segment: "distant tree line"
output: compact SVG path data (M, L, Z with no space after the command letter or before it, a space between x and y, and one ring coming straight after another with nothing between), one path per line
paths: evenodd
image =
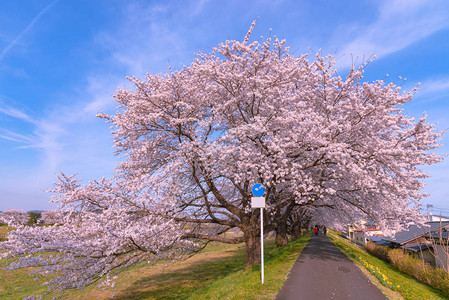
M60 212L55 210L51 210L40 212L27 212L23 210L17 209L11 209L0 212L0 224L4 224L10 226L25 225L32 226L38 224L54 224L61 223L63 216Z

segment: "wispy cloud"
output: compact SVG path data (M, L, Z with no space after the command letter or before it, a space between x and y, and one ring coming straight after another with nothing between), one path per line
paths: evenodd
M2 113L6 115L11 117L20 119L24 121L31 122L33 122L33 120L25 113L15 108L5 105L0 102L0 113Z
M60 0L54 0L37 14L27 26L21 31L19 35L15 37L13 41L12 41L4 48L0 54L0 62L10 50L11 48L17 44L20 40L36 23L55 3L59 1Z
M22 144L32 144L33 142L33 138L31 137L20 134L17 133L6 129L0 128L0 138Z
M84 103L76 102L69 106L60 105L38 117L31 116L19 108L3 103L0 110L0 117L9 116L15 124L14 128L1 128L3 124L0 124L0 139L17 144L8 152L12 159L16 156L20 158L27 154L33 154L33 159L27 162L26 166L18 168L14 166L20 162L10 165L3 165L0 175L0 188L2 192L1 199L5 199L8 193L22 198L21 194L24 190L38 198L40 202L33 208L46 207L49 196L42 192L50 187L55 180L54 174L61 170L69 174L79 172L82 178L88 180L103 176L110 176L116 163L112 153L112 139L107 126L102 121L95 118L94 110L101 104L96 102L106 103L105 97L101 102L98 97ZM89 91L83 96L90 99L92 95ZM17 205L15 202L7 205Z
M54 155L54 149L61 147L57 141L59 136L64 132L58 124L50 122L47 120L40 120L32 117L18 108L0 102L0 114L8 116L24 123L32 126L31 132L21 133L8 129L0 128L0 138L18 143L19 144L18 148L22 149L31 148L37 148L41 149L45 152L52 152ZM49 155L50 158L53 155Z
M128 85L128 81L125 77L113 76L114 75L107 76L100 74L89 74L87 81L87 85L85 88L89 96L89 101L86 101L83 105L82 111L84 115L90 117L95 116L100 111L108 111L113 109L118 104L112 99L114 93L118 87L124 88Z
M339 62L342 65L349 65L352 61L353 57L359 57L359 63L363 56L367 57L373 54L378 58L399 51L416 42L442 29L449 27L449 1L441 0L430 1L420 0L395 0L391 1L384 1L380 4L378 17L373 23L357 26L350 29L346 35L354 35L338 52L345 55ZM339 28L338 33L340 38L344 28Z
M26 122L34 123L35 121L26 113L20 109L7 104L4 102L13 102L13 100L1 95L0 96L0 114L3 114L13 118L19 119Z
M112 137L107 124L95 117L98 111L102 110L108 113L114 113L114 109L117 104L112 99L112 94L120 87L130 87L124 74L143 77L147 71L160 72L168 66L170 57L176 57L185 52L185 41L188 37L182 34L184 29L172 21L184 13L182 9L172 10L170 4L150 4L134 2L123 6L121 19L116 22L116 28L106 28L97 34L93 43L110 53L108 57L103 57L99 66L86 71L85 75L86 81L72 88L74 93L64 92L58 95L60 102L56 101L40 112L30 112L22 105L11 99L0 99L0 115L14 120L14 126L0 131L0 138L17 144L13 151L28 151L34 155L36 160L29 163L26 174L16 174L14 183L8 179L16 168L12 166L0 175L0 188L3 200L7 192L21 198L20 191L44 189L49 188L54 180L54 174L61 170L69 174L78 172L81 178L89 180L93 178L112 175L117 159L113 156ZM41 12L29 25L2 53L1 59L54 3ZM205 1L194 10L186 10L192 15L201 14ZM44 203L47 196L42 193L40 202ZM39 179L39 186L35 181ZM189 55L194 52L189 50Z
M444 78L430 79L425 81L421 83L421 87L419 91L418 95L422 96L431 94L440 93L445 93L449 92L449 77L442 77Z
M204 0L200 1L166 2L157 3L132 1L122 6L123 15L116 29L110 29L97 33L97 42L111 53L110 57L111 61L124 67L127 74L139 77L145 76L147 72L158 73L166 71L169 65L178 68L180 64L188 62L192 59L194 54L198 49L192 48L191 42L195 34L185 25L191 22L198 22L198 15L203 13L209 1Z

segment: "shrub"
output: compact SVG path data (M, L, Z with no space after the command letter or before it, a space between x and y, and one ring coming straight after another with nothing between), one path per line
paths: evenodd
M401 271L408 274L425 283L433 287L441 290L449 294L449 275L444 270L439 268L435 268L425 263L421 260L413 257L409 255L403 253L402 249L393 249L388 251L388 254L391 264L398 268Z
M437 268L429 267L429 272L427 272L426 276L428 279L431 286L439 289L445 292L449 295L449 277L448 273L444 270L440 268Z
M388 254L389 250L388 248L383 246L377 245L371 242L370 242L365 245L366 250L370 253L378 258L387 262L391 262L390 261Z
M392 264L398 268L399 270L412 276L423 282L430 284L426 276L429 271L431 271L427 269L432 268L421 260L413 257L407 254L403 254L403 250L399 249L394 249L389 251L389 256Z

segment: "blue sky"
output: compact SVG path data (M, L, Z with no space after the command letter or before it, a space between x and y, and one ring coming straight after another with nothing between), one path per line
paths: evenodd
M76 172L85 180L111 175L118 158L113 155L112 140L108 125L94 116L100 110L113 114L116 105L111 96L118 87L129 87L125 77L131 75L142 78L146 73L159 73L167 71L167 65L179 68L190 63L198 50L209 52L212 47L228 39L243 39L252 21L258 18L253 37L266 36L271 33L287 40L287 44L298 54L314 51L337 54L339 68L345 69L356 56L359 62L373 53L378 57L367 67L365 80L383 79L400 85L407 90L421 83L421 89L406 109L409 115L420 117L426 110L429 122L436 123L439 130L449 129L449 0L423 1L415 0L389 1L368 0L352 1L296 0L225 1L201 0L194 1L38 0L0 1L0 210L15 208L30 210L54 208L48 203L50 195L43 191L51 187L60 169L69 175ZM424 169L433 175L425 190L432 195L425 201L437 207L449 208L449 186L448 161ZM439 154L449 153L449 132L441 141L445 145L438 150Z

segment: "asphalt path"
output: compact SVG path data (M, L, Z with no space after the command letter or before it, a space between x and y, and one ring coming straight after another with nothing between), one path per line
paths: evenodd
M388 299L363 273L351 260L328 239L322 232L318 236L312 235L309 243L307 244L291 269L286 281L277 296L276 300L300 300L351 299L371 300L384 299Z

